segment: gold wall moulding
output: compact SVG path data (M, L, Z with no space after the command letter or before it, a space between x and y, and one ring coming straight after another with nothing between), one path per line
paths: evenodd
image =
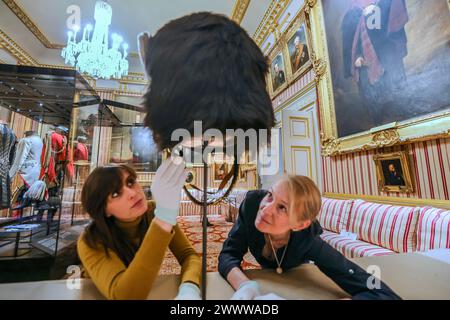
M282 102L277 106L275 107L274 112L275 113L282 111L285 108L290 105L295 101L302 97L305 94L315 87L316 85L314 81L312 81L309 83L299 91L289 98Z
M138 97L142 97L143 93L144 92L135 91L131 90L127 90L121 89L123 90L118 89L104 88L95 88L95 91L98 93L109 93L114 95L115 96L119 96Z
M306 4L305 9L305 11L308 15L310 11L317 3L317 0L305 0Z
M311 30L308 18L306 14L303 6L289 23L286 29L282 33L277 25L273 27L275 38L275 42L266 55L270 63L269 68L270 70L267 77L268 89L272 100L282 92L292 85L296 81L312 69L320 75L323 74L326 67L322 60L315 59L314 63L315 54L312 45ZM302 65L294 67L292 60L293 48L289 46L294 46L294 37L303 29L307 55L307 61L304 61ZM277 60L280 70L284 72L285 77L285 82L276 84L273 77L274 73L275 60ZM283 58L279 58L280 54Z
M0 48L4 49L16 59L20 65L28 65L47 68L58 69L74 70L75 68L70 66L64 65L56 65L42 64L37 61L27 52L16 43L16 42L0 29ZM110 79L113 80L118 81L122 84L127 84L148 85L149 83L145 78L145 73L129 72L130 73L126 76L119 79ZM93 78L88 75L82 75L88 81L95 82Z
M235 2L231 16L231 19L237 23L240 24L242 21L246 13L250 3L250 0L236 0Z
M440 208L450 210L450 201L448 200L427 199L409 198L392 197L382 196L373 196L354 194L327 193L326 193L324 193L323 196L328 198L344 200L354 200L359 199L364 200L370 202L393 205L402 206L407 206L420 207L431 206L436 208Z
M377 128L344 137L338 138L333 88L331 76L331 72L323 11L322 0L309 0L305 9L309 11L307 15L311 26L313 53L314 51L316 63L313 69L323 75L317 78L318 96L321 126L322 152L323 156L330 156L389 146L433 139L450 137L450 109L445 110L396 123L392 127L386 128L380 126L378 132L374 132Z

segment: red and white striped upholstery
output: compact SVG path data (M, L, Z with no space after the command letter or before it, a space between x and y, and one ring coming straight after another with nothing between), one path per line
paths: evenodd
M450 211L446 210L429 207L425 207L420 209L417 233L417 251L426 251L441 248L450 248Z
M349 213L353 200L341 200L333 199L322 197L322 204L321 209L318 216L318 220L320 224L324 229L338 233L340 233L342 229L346 228Z
M322 239L345 256L345 257L349 258L353 258L371 256L380 256L384 255L395 254L395 252L391 250L359 240L353 240L336 233L324 230L323 234L321 236Z
M418 217L420 208L410 207L395 206L366 202L362 200L356 200L351 208L347 226L347 231L358 234L358 239L389 249L396 252L410 252L415 251L416 243L415 229L417 225Z

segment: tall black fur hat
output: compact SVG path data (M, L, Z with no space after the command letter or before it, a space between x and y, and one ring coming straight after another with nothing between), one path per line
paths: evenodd
M274 125L274 114L270 98L266 89L266 74L268 70L268 63L260 49L244 30L237 24L224 16L205 12L199 12L171 21L159 30L152 38L140 38L141 54L151 83L144 97L144 102L147 113L145 123L153 132L154 139L160 150L173 147L179 142L170 140L172 132L179 128L188 129L193 136L194 121L202 121L203 130L214 128L219 129L224 135L226 129L271 129Z

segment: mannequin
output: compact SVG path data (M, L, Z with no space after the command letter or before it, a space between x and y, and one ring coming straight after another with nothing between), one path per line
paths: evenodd
M64 169L66 169L70 177L73 177L74 171L72 157L72 153L70 149L67 149L67 138L68 128L61 126L57 126L53 132L49 131L44 139L44 146L42 151L41 162L42 166L40 176L40 178L46 182L48 188L49 202L54 198L59 197L59 193L62 182L64 178ZM54 214L56 213L57 209L48 209L48 213L47 222L50 223L53 219ZM39 210L38 215L38 221L42 219L43 214L45 210Z
M89 151L85 143L86 143L87 139L85 136L80 136L77 138L77 142L74 149L74 161L88 161L89 157Z
M40 162L43 145L41 138L33 131L27 131L24 138L20 140L17 146L14 161L9 171L9 175L11 179L19 172L19 173L25 184L29 187L35 182L39 180L39 176L41 167Z
M0 183L0 209L10 208L11 196L9 170L11 164L14 158L15 150L15 146L17 139L15 135L5 122L0 121Z

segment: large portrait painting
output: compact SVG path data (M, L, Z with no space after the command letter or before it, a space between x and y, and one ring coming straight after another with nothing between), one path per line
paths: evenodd
M449 109L450 103L450 79L449 75L450 65L450 18L448 0L429 0L425 1L409 0L322 0L331 73L338 137L344 137L394 122L398 122Z

